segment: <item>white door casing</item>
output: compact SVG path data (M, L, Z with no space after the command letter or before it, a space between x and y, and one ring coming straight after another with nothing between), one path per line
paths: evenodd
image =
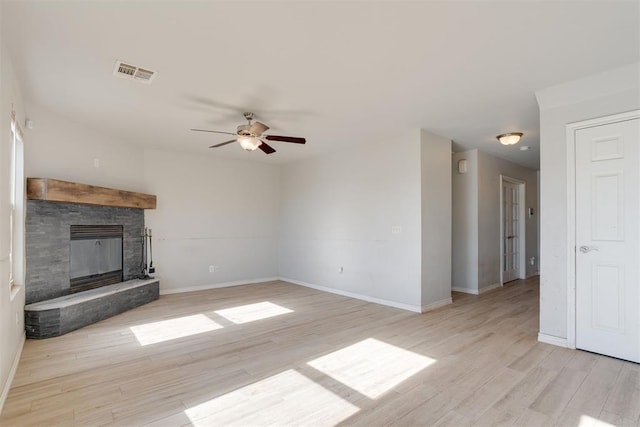
M574 128L575 178L574 244L575 276L575 344L570 334L568 342L570 346L633 361L640 362L640 332L638 312L640 308L639 276L640 248L640 174L638 170L640 163L640 118L605 123Z
M500 246L501 283L505 283L520 278L525 278L526 262L524 221L525 215L524 211L525 189L525 184L518 180L500 175L500 188L501 194L500 201L501 205L500 212L500 234L501 248Z

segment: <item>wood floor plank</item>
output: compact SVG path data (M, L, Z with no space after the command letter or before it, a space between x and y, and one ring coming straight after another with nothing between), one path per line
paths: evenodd
M492 407L510 390L524 378L523 373L507 368L500 368L497 372L494 380L486 383L475 392L464 400L455 408L455 412L469 420L477 420L486 411Z
M436 395L421 404L400 418L391 421L388 425L393 426L406 426L431 425L447 415L459 402L456 396L446 391L442 391ZM354 420L358 420L357 413Z
M636 420L640 419L640 373L633 364L627 363L621 370L604 406L603 410L616 415L624 419Z
M536 346L509 365L510 368L516 370L523 372L526 372L540 365L542 361L546 359L554 350L553 346L547 345L536 345Z
M544 389L535 401L529 407L539 413L545 414L552 418L556 417L566 409L568 403L585 380L587 373L583 371L579 371L563 368L550 384Z
M526 408L517 419L513 424L513 426L522 427L543 427L553 425L552 419L548 416L532 409Z
M582 417L595 425L637 425L640 419L640 371L638 365L584 352L559 348L537 342L539 291L538 278L513 283L479 296L453 293L453 304L422 315L306 288L279 281L165 296L147 305L51 340L27 340L17 372L0 419L0 426L148 425L156 427L202 425L336 425L352 426L481 425L558 425L574 423ZM239 307L267 302L282 308L280 314L238 323L222 315ZM190 330L192 318L217 327ZM376 351L361 350L375 342ZM173 322L184 326L165 329Z
M470 419L460 414L455 411L450 411L443 417L435 423L434 422L434 427L442 427L449 426L453 427L464 426L471 426L472 424Z
M536 367L525 374L524 378L514 386L506 391L502 398L493 404L491 408L491 413L482 415L478 422L484 419L488 421L496 419L498 420L505 419L512 422L518 419L543 391L557 376L557 372ZM487 424L492 424L492 422L487 422Z
M597 418L596 427L608 427L612 425L614 426L627 427L636 427L640 426L640 419L634 420L628 418L624 418L616 414L611 413L606 411L602 411Z
M620 366L601 364L589 363L589 366L593 366L584 381L568 404L569 408L579 410L582 414L597 418L602 411L607 400L622 369ZM595 357L594 354L589 356Z
M566 366L567 366L572 359L575 352L565 348L556 347L551 352L539 365L541 368L554 371L559 372Z

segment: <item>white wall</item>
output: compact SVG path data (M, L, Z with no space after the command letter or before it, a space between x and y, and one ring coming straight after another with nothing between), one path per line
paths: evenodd
M421 304L421 159L420 133L416 130L368 142L357 147L283 166L279 269L281 276L294 282L307 284L338 293L356 296L419 311ZM392 234L392 226L402 226L401 234Z
M525 212L525 243L526 277L538 273L538 240L537 223L539 218L537 173L535 171L482 152L478 152L478 288L481 293L484 288L500 283L500 174L525 182L525 211L529 208L534 208L535 216L529 217ZM529 261L533 257L537 258L535 264L531 265Z
M34 106L29 113L36 126L28 134L30 145L26 153L28 176L48 177L150 193L158 196L158 209L145 211L146 225L153 230L154 265L161 282L161 293L178 292L282 277L362 298L418 311L425 305L450 299L450 140L416 130L385 137L357 148L281 167L277 166L141 147L98 132L61 115ZM400 234L392 234L392 226L401 226ZM100 162L99 169L93 164L96 157Z
M280 201L280 173L276 166L259 163L216 158L207 156L146 149L144 159L144 173L145 189L158 196L157 209L145 211L145 223L153 232L153 260L160 278L162 292L178 292L205 287L215 284L245 283L272 279L278 276L278 233ZM209 273L209 265L215 266L215 273Z
M454 153L452 164L452 245L452 290L473 293L478 292L478 150L469 150L469 151ZM467 173L463 174L458 173L458 161L462 159L467 159Z
M75 182L133 191L146 192L144 179L143 164L144 159L142 147L104 134L71 119L35 105L29 105L29 119L33 121L35 128L25 131L30 144L25 145L26 174L30 177L52 178ZM98 159L99 167L95 168L94 159Z
M19 292L12 297L10 293L9 276L9 248L10 188L11 142L9 138L11 126L10 115L13 107L17 114L17 121L24 123L25 114L20 92L19 83L14 73L11 61L5 49L0 35L0 186L0 334L0 412L9 389L12 371L17 365L17 361L24 338L24 288L20 288Z
M567 294L568 272L567 259L568 241L566 124L628 111L640 108L640 63L628 66L536 92L540 109L541 163L541 252L543 259L541 263L540 297L540 333L548 336L567 339Z
M450 303L451 299L452 221L452 209L451 140L426 131L421 129L421 200L422 222L422 291L421 302L423 310Z

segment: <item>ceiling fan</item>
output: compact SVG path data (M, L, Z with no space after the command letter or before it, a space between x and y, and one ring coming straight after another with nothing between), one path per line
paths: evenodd
M232 135L237 135L234 139L210 146L209 148L217 148L237 141L244 150L253 151L259 148L266 154L274 153L276 150L266 143L265 140L287 142L292 143L303 144L307 143L305 138L271 135L262 134L270 128L266 124L256 121L252 124L254 117L254 113L249 112L242 113L249 124L237 126L237 133L202 129L189 129L192 131L218 133Z

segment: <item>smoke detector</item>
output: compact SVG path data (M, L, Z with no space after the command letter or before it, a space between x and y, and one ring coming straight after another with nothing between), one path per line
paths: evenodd
M145 83L150 84L153 80L155 78L156 72L123 62L118 60L116 61L113 73L115 76L132 80L136 80Z

